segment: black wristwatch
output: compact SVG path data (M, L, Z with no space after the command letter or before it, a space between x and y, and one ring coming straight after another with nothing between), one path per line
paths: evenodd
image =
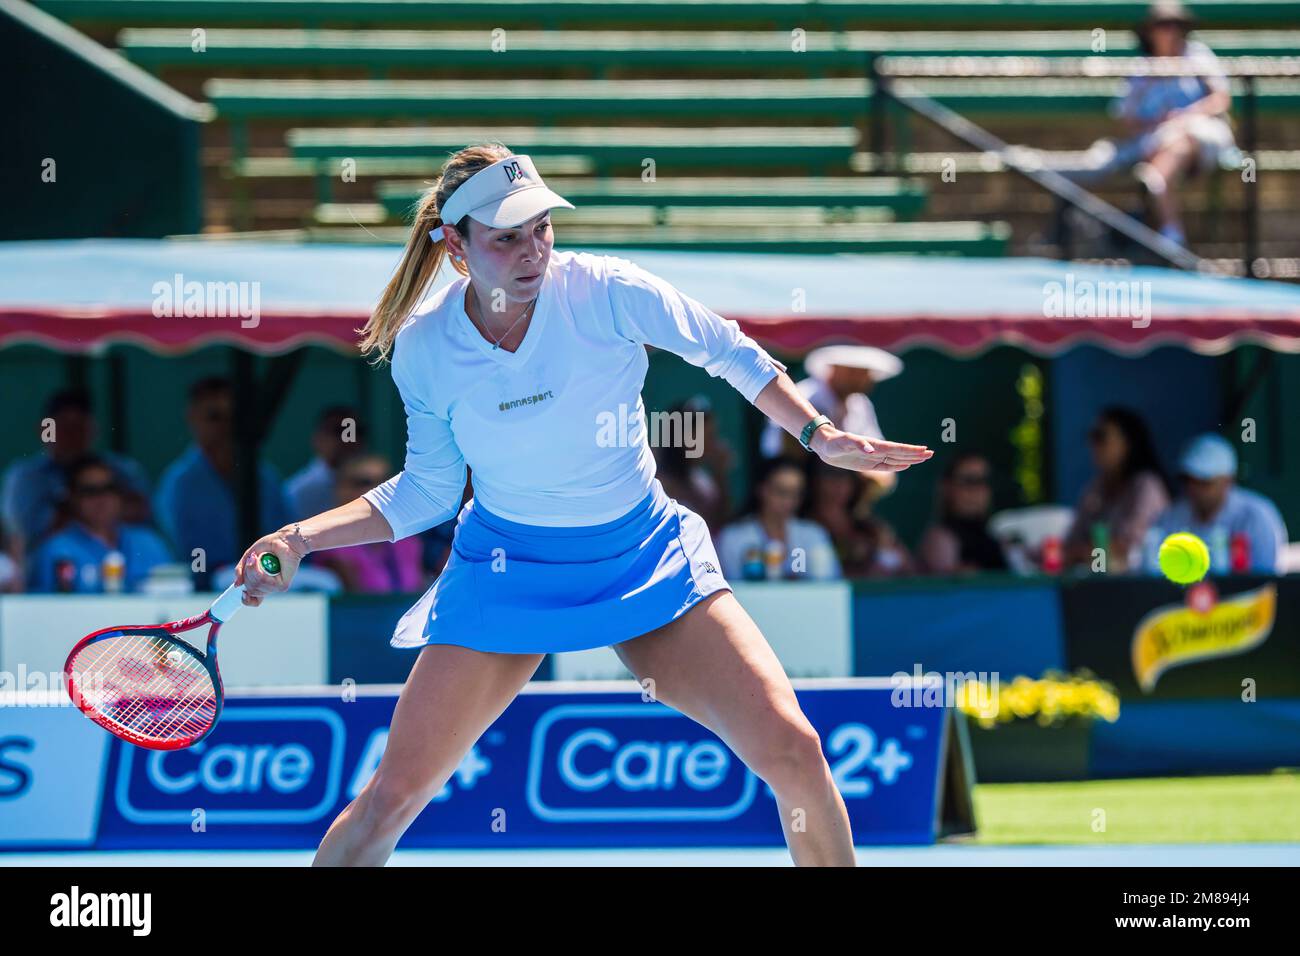
M800 444L807 450L811 452L810 442L813 435L817 429L823 425L830 425L834 428L833 423L826 415L818 415L809 421L803 428L799 437Z

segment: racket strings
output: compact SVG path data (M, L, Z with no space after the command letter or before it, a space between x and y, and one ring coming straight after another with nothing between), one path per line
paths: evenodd
M117 696L110 700L104 700L97 709L105 717L123 729L144 738L158 741L180 739L196 735L209 726L215 715L215 699L208 681L191 677L188 682L177 682L178 675L169 673L160 666L152 668L144 662L136 660L128 662L135 674L148 674L153 670L161 671L153 679L128 689L113 683Z
M134 682L126 695L135 698L133 702L138 709L140 702L161 698L183 703L196 689L201 693L205 688L206 671L191 658L181 652L167 650L167 654L176 654L182 666L163 667L157 662L146 662L133 657L119 663L119 668ZM170 695L162 689L170 682ZM159 642L164 649L168 646L165 642Z
M101 683L105 694L85 695L99 712L123 725L132 726L146 709L157 706L159 701L169 699L164 687L171 686L173 700L185 696L179 691L177 677L157 665L170 651L169 645L162 639L137 635L103 642L103 650L78 671L94 674Z
M183 738L199 733L210 724L215 714L215 695L206 671L187 655L182 658L187 666L185 670L175 674L159 667L159 676L149 684L129 695L121 702L114 719L148 737L161 740ZM160 687L158 681L164 678L172 683L170 688Z
M130 735L153 741L184 740L201 734L214 721L217 707L216 690L208 670L191 654L181 650L164 635L128 634L90 644L79 654L72 668L81 698L101 717Z
M161 680L170 680L174 686L180 682L184 672L178 668L173 672L157 666L157 661L171 652L171 643L162 638L134 635L111 642L101 642L94 647L103 647L102 660L94 660L94 666L82 670L96 673L105 687L117 692L122 698L148 698L157 696ZM108 677L116 668L126 680L120 683ZM150 662L142 661L136 652L142 652L151 658ZM87 656L85 651L78 661Z
M203 675L204 681L194 681L192 691L188 696L177 699L170 712L171 716L170 720L164 718L160 724L152 729L154 736L163 739L185 738L199 734L213 722L216 712L216 700L215 693L205 671Z
M210 724L215 711L215 698L208 700L200 696L204 691L199 682L195 682L196 691L186 696L172 697L144 692L141 696L131 701L113 717L119 722L155 739L171 739L189 736ZM139 726L140 721L154 718L154 724L145 723L143 727Z

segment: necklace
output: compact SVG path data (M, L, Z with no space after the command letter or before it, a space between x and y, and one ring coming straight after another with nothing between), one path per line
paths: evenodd
M499 337L493 340L492 350L499 350L500 344L524 318L531 316L535 308L540 295L533 301L525 312ZM484 329L490 339L492 334L486 330L486 323L481 323Z

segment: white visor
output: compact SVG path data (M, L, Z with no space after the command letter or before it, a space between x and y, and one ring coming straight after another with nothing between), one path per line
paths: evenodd
M521 224L552 208L575 208L572 204L545 186L529 155L519 154L506 157L478 171L455 190L440 215L444 223L453 225L466 215L493 228L506 228ZM445 238L442 226L429 231L430 237L435 241Z

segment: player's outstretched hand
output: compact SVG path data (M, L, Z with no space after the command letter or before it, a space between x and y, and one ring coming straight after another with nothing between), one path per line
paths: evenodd
M814 434L811 443L812 450L826 463L849 470L861 472L878 471L898 472L933 456L933 451L924 446L894 442L881 439L872 439L824 426Z
M259 606L266 594L286 591L303 557L291 547L284 529L260 538L243 555L236 567L235 582L244 584L245 590L242 602L247 606ZM280 569L279 574L269 574L260 562L260 556L265 553L273 554L279 559Z

